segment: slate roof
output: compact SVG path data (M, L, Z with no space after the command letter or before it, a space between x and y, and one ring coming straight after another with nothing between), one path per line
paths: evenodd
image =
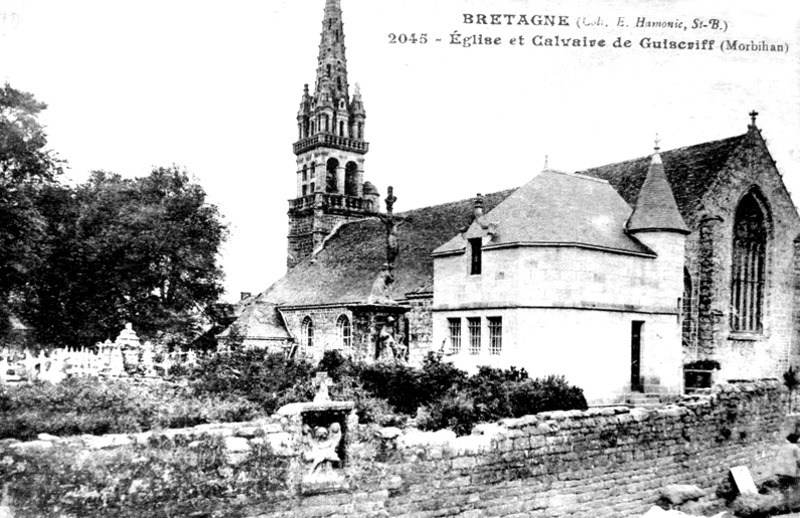
M256 302L284 306L361 303L369 297L373 282L386 261L386 231L384 225L375 217L343 224L333 235L329 236L323 249L316 254L301 261L283 277L256 298ZM399 254L395 264L393 299L403 299L406 294L431 293L433 284L433 261L430 252L471 223L475 204L469 199L395 214L407 220L398 228ZM513 189L484 196L484 207L489 211L512 193Z
M662 160L657 152L652 157L644 184L637 198L636 207L627 224L627 228L630 232L649 231L670 231L688 234L689 230L680 214L663 166Z
M747 134L743 134L738 136L662 152L661 156L669 183L679 210L685 221L690 221L700 201L714 182L732 154L744 140ZM629 204L635 209L638 196L646 177L650 160L649 156L581 171L580 174L601 178L609 181L625 200Z
M292 338L287 330L282 318L275 305L265 303L259 304L251 304L242 304L239 309L239 314L235 325L237 333L250 339L260 339L279 340ZM217 336L223 339L230 337L234 326L230 326Z
M583 246L630 253L653 255L652 251L637 240L624 232L625 225L632 212L631 208L607 181L581 175L544 170L485 215L485 221L496 225L492 239L485 247L515 244L552 246L556 245ZM457 235L433 253L443 254L465 250L466 241L463 236Z

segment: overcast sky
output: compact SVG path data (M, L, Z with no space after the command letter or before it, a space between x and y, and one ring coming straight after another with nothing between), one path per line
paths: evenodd
M366 177L385 195L387 185L394 185L398 212L522 185L541 169L547 154L552 168L572 171L650 154L656 132L665 150L745 133L752 108L761 112L757 122L797 203L800 188L800 3L793 0L728 1L666 0L635 1L471 0L342 0L350 84L360 83L367 113ZM288 199L295 196L295 158L291 146L297 135L296 114L304 83L313 85L324 0L114 0L0 0L0 78L50 105L43 118L52 148L69 162L68 178L83 182L90 170L103 169L131 177L147 175L153 166L181 165L194 174L232 227L223 257L229 301L242 291L259 292L285 272ZM567 15L569 27L464 25L463 13ZM606 49L535 47L529 41L534 35L606 39ZM644 49L639 42L644 37L679 41L716 40L713 51ZM720 52L722 40L765 41L788 45L788 53ZM464 47L448 43L453 31L503 38L503 45ZM639 16L651 21L683 21L687 30L634 28ZM428 44L389 44L389 34L428 34ZM728 31L692 28L695 19L722 19ZM608 27L576 27L582 17L592 21L601 16ZM609 47L617 37L632 40L628 50ZM510 46L507 40L523 35L525 45ZM620 16L628 26L617 27Z

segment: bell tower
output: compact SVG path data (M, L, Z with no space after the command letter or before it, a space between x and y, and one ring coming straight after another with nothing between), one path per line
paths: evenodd
M298 139L293 145L297 166L296 197L289 201L289 227L287 264L289 268L314 251L337 224L376 213L378 209L378 193L369 182L364 183L364 156L368 150L368 143L364 140L366 115L358 84L350 97L344 35L340 0L326 0L314 89L310 92L308 83L304 88L297 117Z

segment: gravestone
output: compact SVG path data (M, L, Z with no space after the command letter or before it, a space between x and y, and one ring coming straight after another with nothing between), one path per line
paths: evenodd
M735 466L730 469L731 476L733 477L735 484L740 494L757 494L758 491L754 482L751 474L747 466Z

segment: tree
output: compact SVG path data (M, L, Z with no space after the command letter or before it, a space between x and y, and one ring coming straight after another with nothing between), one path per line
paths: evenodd
M41 209L47 221L46 259L37 272L28 309L39 339L54 345L89 345L113 336L129 321L142 337L155 338L160 334L190 337L198 331L196 316L206 306L215 302L222 291L222 272L218 264L219 249L228 232L216 207L207 203L205 191L183 169L155 168L148 177L128 179L107 172L94 172L87 182L72 189L63 186L51 187L40 197Z
M38 244L43 235L44 223L34 201L40 190L52 182L60 172L63 163L48 149L44 129L38 121L38 115L46 108L45 104L36 100L32 94L16 90L7 83L0 90L0 336L4 336L8 322L9 304L16 305L23 297L20 292L27 283L31 271L39 262Z

